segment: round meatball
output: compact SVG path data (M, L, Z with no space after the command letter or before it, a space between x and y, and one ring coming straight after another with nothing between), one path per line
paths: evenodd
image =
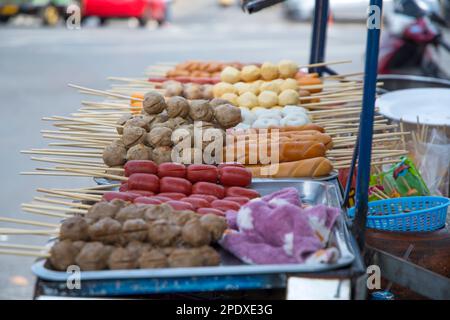
M156 92L147 92L144 96L143 107L144 111L148 114L158 114L165 110L166 106L164 96Z
M162 220L158 220L149 224L148 231L148 239L153 245L157 246L166 247L175 244L179 237L181 233L180 227L174 224L171 224L166 221Z
M227 129L235 126L241 122L242 122L242 118L241 111L238 107L233 106L229 104L225 104L227 105L221 105L214 109L214 115L216 120L220 125L222 128Z
M197 249L198 255L202 257L203 261L203 266L215 266L220 265L221 259L219 253L210 246L203 246Z
M146 138L146 142L150 145L154 147L167 146L171 146L172 144L172 139L171 141L172 133L172 129L165 127L155 127L147 134Z
M190 107L188 102L185 98L178 96L173 96L167 100L167 113L170 118L180 117L184 118L188 116Z
M172 162L172 158L171 155L172 151L171 147L167 146L160 146L153 149L153 153L152 157L154 162L159 165L160 164L166 162Z
M117 270L136 269L138 265L138 264L135 257L132 252L129 251L125 248L118 247L113 250L110 255L108 261L108 265L109 269L113 270Z
M133 241L140 241L144 242L146 240L148 231L148 227L146 222L142 219L131 219L125 221L122 227L122 233L124 242L127 243Z
M208 101L206 100L192 100L191 103L190 108L189 115L195 122L195 120L206 121L211 122L213 119L213 111Z
M91 207L86 214L85 218L89 219L93 221L96 221L100 219L108 217L110 218L114 218L116 214L124 205L123 205L119 202L115 202L115 200L109 202L104 201L98 202Z
M250 92L246 92L240 96L239 97L237 100L237 105L241 107L252 108L258 106L258 99L256 95L254 93Z
M260 73L261 71L261 76L264 80L268 81L276 79L279 77L279 72L278 67L274 64L270 62L265 62L261 67Z
M200 215L192 211L186 210L182 210L184 211L177 211L177 213L176 214L172 214L169 218L169 221L174 223L180 226L182 226L184 225L191 220L196 219L198 219Z
M183 84L177 81L169 80L170 81L166 81L163 83L163 87L165 90L165 96L167 97L182 96L184 88Z
M202 99L210 100L214 98L214 94L213 90L214 86L213 85L205 84L207 85L203 85L202 94Z
M127 152L127 159L128 161L133 160L152 160L152 155L153 151L152 148L148 147L141 143L130 148Z
M110 167L123 165L126 161L127 150L122 140L114 140L110 145L106 146L103 152L102 157L103 160L106 165Z
M227 222L225 218L218 216L214 214L206 214L202 216L201 215L200 221L201 225L207 229L211 234L213 242L214 241L218 241L222 236L224 232L227 228Z
M108 244L113 244L119 242L122 228L121 224L117 221L110 218L103 218L95 223L89 227L89 234L90 238L94 241L99 241Z
M210 101L210 106L213 108L215 108L220 105L226 104L230 104L230 101L227 100L222 98L214 98L214 99Z
M254 65L246 65L248 66L244 66L241 71L241 79L246 82L252 82L257 80L260 78L261 74L260 68Z
M294 78L299 69L298 65L294 62L289 60L283 60L279 62L278 67L279 72L280 76L281 77L285 79L288 78Z
M133 118L134 117L130 114L126 114L122 116L116 121L117 126L118 125L122 127L117 127L116 129L118 133L118 134L122 135L123 133L123 127L126 123L129 120Z
M115 219L122 223L123 223L128 220L133 219L141 219L144 217L145 211L148 209L144 206L140 206L133 204L129 204L129 205L120 209L117 213L115 217Z
M143 142L147 133L148 132L144 129L139 127L124 127L124 129L122 139L124 144L126 148L129 148L133 146Z
M276 81L265 82L261 84L260 88L261 92L266 91L272 91L278 94L279 94L281 90L279 81L274 80Z
M180 267L198 267L203 265L203 258L199 255L197 250L193 249L179 248L172 251L168 258L168 262L169 266L173 268Z
M297 91L298 91L299 85L298 87L298 83L296 79L292 79L290 78L285 80L284 80L280 87L281 91L287 90L290 89Z
M203 95L202 89L203 89L201 85L200 84L190 83L191 84L186 84L184 88L183 95L186 99L193 100L198 99L202 99Z
M61 240L66 240L66 239L74 241L81 240L88 240L89 236L89 231L88 233L89 226L85 219L78 216L74 216L63 221L60 228L60 236L59 236Z
M161 204L161 205L150 206L146 206L146 210L144 214L144 220L148 222L152 222L163 219L168 220L173 214L173 210L169 205L165 204Z
M211 241L211 234L208 229L207 229L197 220L191 220L184 225L182 229L181 236L182 234L182 240L186 243L194 247L198 247L200 246L209 244Z
M229 67L224 68L220 76L221 77L221 81L233 84L234 83L239 82L241 79L241 72L237 69L233 67L227 66Z
M145 243L138 241L132 241L127 244L126 248L133 256L136 260L139 258L139 257L144 251L152 249L152 247L149 243Z
M235 105L239 105L239 96L237 94L231 93L224 93L226 94L222 95L221 99L228 101L230 102L228 103Z
M75 261L78 266L84 271L102 270L106 268L108 263L108 259L114 247L104 245L100 242L91 242L86 244L76 257Z
M136 116L135 116L125 122L124 128L127 127L137 127L145 129L148 132L150 129L150 125L148 119L145 119L143 116L140 115Z
M139 268L143 269L158 268L164 268L168 267L168 261L166 256L163 251L164 250L156 249L152 249L150 250L144 251L139 258L138 262L139 266Z
M50 250L50 255L49 260L51 265L55 270L62 271L66 271L69 266L76 264L75 260L80 250L80 249L73 245L73 242L69 240L65 240L54 243Z

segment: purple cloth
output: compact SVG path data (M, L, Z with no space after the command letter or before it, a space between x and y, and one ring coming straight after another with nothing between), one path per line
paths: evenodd
M314 254L324 249L328 241L331 230L339 214L339 209L331 208L321 205L305 209L301 207L299 192L294 188L286 188L264 197L251 200L237 212L227 211L226 216L230 226L234 231L226 234L221 241L222 246L246 263L257 264L304 263ZM333 252L326 254L321 254L320 259L334 258Z

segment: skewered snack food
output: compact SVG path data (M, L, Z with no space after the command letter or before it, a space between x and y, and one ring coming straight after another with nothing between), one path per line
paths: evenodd
M242 80L246 82L252 82L257 80L260 79L261 73L260 68L254 65L247 65L242 68L241 73L240 75Z
M192 83L184 85L183 95L185 98L190 100L203 99L203 89L202 85L194 83Z
M222 98L215 98L210 101L210 105L212 108L216 108L218 106L225 104L230 104L230 101L227 100Z
M127 150L122 140L114 140L113 142L104 149L102 157L103 160L106 165L111 167L116 166L123 165L126 161Z
M177 81L171 80L164 82L162 86L165 90L165 96L169 97L178 96L182 96L183 94L184 88L183 84Z
M238 97L236 101L238 106L242 107L251 108L258 106L259 104L258 98L254 93L250 92L244 92L243 94ZM221 97L225 97L225 94L224 96Z
M122 140L126 148L129 148L140 143L144 142L147 132L146 130L140 127L136 127L128 126L129 127L124 127L123 131Z
M281 77L286 79L289 78L294 78L298 71L298 66L295 62L288 60L283 60L279 62L278 67L279 72Z
M116 121L117 126L118 125L120 125L116 129L118 133L118 134L122 135L123 133L123 127L120 126L123 126L124 126L127 121L133 118L134 117L130 114L126 114L122 116Z
M138 145L133 146L129 149L128 149L126 157L127 161L134 160L151 160L153 151L152 148L146 146L142 143L136 144Z
M240 81L241 79L241 71L233 67L226 67L221 73L220 77L223 82L231 83L232 84Z
M232 105L228 104L224 104L219 106L214 109L214 115L217 122L225 129L233 127L242 121L241 110L238 108Z
M95 241L99 241L105 243L111 244L116 243L120 240L120 236L122 227L118 221L111 218L103 218L93 224L89 226L89 238Z
M183 241L189 245L196 247L206 245L211 242L211 232L205 227L202 224L199 220L193 219L184 225L181 231L181 236Z
M167 113L170 118L180 117L184 118L188 116L189 114L189 108L190 110L189 102L184 98L180 96L173 96L167 100Z
M292 89L287 89L283 91L279 94L278 101L279 104L284 106L287 105L294 105L298 104L299 100L299 96L298 92Z
M74 216L65 220L60 229L60 239L63 240L87 240L89 239L89 225L84 218L78 216Z
M113 200L109 202L103 201L95 203L88 211L85 217L90 220L95 221L108 217L111 218L115 217L117 212L122 208L126 206L126 202L121 200Z
M227 227L227 225L226 220L225 220L214 214L205 214L200 218L200 222L202 226L206 228L210 233L212 238L212 241L218 241L222 236Z
M171 162L172 158L171 157L172 148L168 146L160 146L155 148L154 147L153 152L152 159L154 160L156 164L160 164L166 162Z
M156 127L151 130L147 135L146 138L146 142L153 147L170 146L172 145L172 139L171 139L173 130L169 128L161 126L162 127Z
M229 101L229 103L235 105L239 105L239 103L238 98L239 98L237 94L233 93L226 93L221 96L221 97L224 101L225 100Z
M235 94L237 93L237 89L231 84L226 82L221 82L215 85L214 86L213 91L214 97L219 98L223 96L223 95L227 93L231 93Z
M157 249L151 249L145 251L141 254L139 259L138 261L139 267L143 269L148 268L164 268L168 267L168 264L167 257L163 250Z
M148 114L158 114L162 112L162 111L166 109L166 105L165 101L164 96L156 92L150 91L151 92L147 92L144 96L143 107L144 111Z
M180 267L198 267L203 265L203 258L199 254L198 250L192 249L179 248L172 251L172 253L168 256L168 260L169 266L173 268Z
M104 245L100 242L89 242L84 245L80 252L75 259L76 264L84 271L105 269L107 266L109 257L113 249L113 246Z
M129 219L124 222L122 228L123 240L126 244L127 243L134 241L138 241L142 242L146 241L147 237L148 229L147 223L142 219Z
M126 249L126 248L119 247L114 249L113 249L108 259L108 265L109 269L114 270L120 270L133 269L137 268L137 263L136 258L133 253Z
M149 225L148 230L148 239L150 243L156 246L163 247L174 245L179 237L181 233L181 228L174 224L172 224L167 221L161 220L157 220Z
M144 116L140 115L136 115L138 116L134 116L125 122L124 127L139 127L145 129L146 132L150 131L150 121L152 121L148 118L144 118Z
M272 91L262 91L258 97L258 101L260 106L265 107L272 107L278 105L278 97L276 93Z
M261 72L261 76L264 80L268 81L276 79L279 77L279 72L278 67L274 64L270 62L266 62L262 64L260 74Z
M210 84L204 84L202 90L202 99L210 100L214 98L213 90L214 86Z
M214 114L212 109L208 101L206 100L193 100L195 101L191 101L190 106L189 116L195 121L206 121L210 122L213 120Z
M61 271L66 271L68 267L75 264L75 258L81 250L72 244L74 243L69 240L64 240L56 243L51 247L50 252L50 256L49 260L54 269Z

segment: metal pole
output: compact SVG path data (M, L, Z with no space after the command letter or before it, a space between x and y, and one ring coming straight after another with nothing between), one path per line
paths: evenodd
M360 118L359 143L359 150L356 189L356 215L353 227L353 232L361 250L363 250L365 241L365 234L368 206L368 193L370 176L373 128L376 87L380 36L382 4L382 0L370 0L370 4L367 23L368 28L366 48L365 73L364 81L363 100L362 110Z
M329 8L329 0L315 0L315 5L313 25L311 45L310 58L310 64L318 63L319 62L323 62L325 58L326 40L328 18ZM317 68L310 68L309 72L312 73L317 72L322 76L323 68L321 67Z

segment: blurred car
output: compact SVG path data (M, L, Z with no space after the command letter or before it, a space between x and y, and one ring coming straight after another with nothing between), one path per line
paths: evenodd
M330 12L333 18L337 20L365 20L367 15L367 9L369 4L369 0L330 0ZM283 9L285 16L289 19L301 21L312 19L314 14L315 0L288 0L283 3ZM392 1L390 0L384 0L383 4L388 7Z
M100 23L104 24L107 19L116 18L131 18L133 17L138 19L141 26L145 26L149 20L156 20L161 26L166 20L169 3L165 0L81 0L81 10L83 18L92 17L96 17L100 18Z
M44 25L56 25L65 14L67 6L71 4L72 0L0 0L0 22L6 23L13 17L19 14L30 14L38 16L41 18Z

